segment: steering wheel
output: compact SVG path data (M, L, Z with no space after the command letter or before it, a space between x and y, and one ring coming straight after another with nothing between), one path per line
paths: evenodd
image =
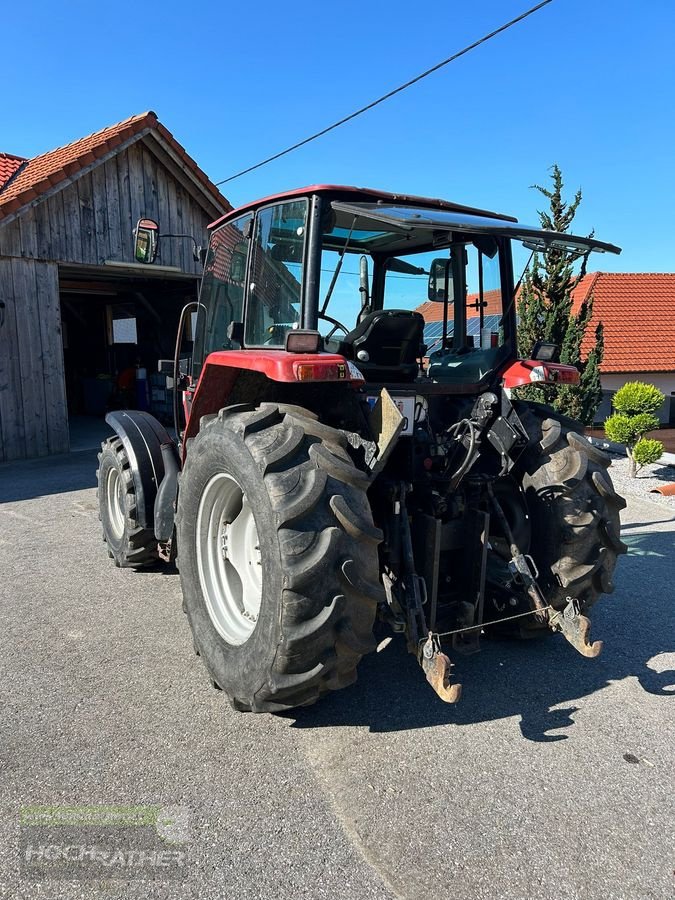
M344 331L345 335L349 333L350 329L336 319L320 311L317 318L326 320L334 326L324 338L325 341L329 341L336 330L340 329Z

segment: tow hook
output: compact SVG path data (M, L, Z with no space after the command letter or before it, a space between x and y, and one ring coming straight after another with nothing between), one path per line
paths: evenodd
M430 631L427 639L418 656L418 660L425 674L427 680L441 699L447 703L455 703L460 700L462 689L461 684L450 684L450 671L452 664L447 655L442 652L439 637Z
M549 624L552 630L561 632L568 642L583 656L593 658L599 655L603 647L603 641L590 642L589 635L591 624L590 619L580 613L579 601L574 598L568 597L566 607L561 611L549 611Z

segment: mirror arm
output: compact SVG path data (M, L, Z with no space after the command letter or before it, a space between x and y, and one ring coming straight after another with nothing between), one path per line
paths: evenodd
M188 234L158 234L158 239L171 238L175 239L182 238L190 240L193 245L193 260L200 263L201 259L202 247L198 245L194 237Z

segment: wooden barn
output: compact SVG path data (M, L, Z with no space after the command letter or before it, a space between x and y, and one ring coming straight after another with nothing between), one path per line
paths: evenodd
M192 237L199 246L206 242L206 226L231 206L152 112L147 112L30 160L0 152L0 462L66 452L70 449L69 421L100 421L108 409L129 407L148 408L161 417L168 407L163 382L156 380L157 359L171 357L180 310L187 300L196 298L200 265L194 258ZM141 215L157 219L162 233L186 236L160 240L160 255L153 267L134 262L132 229Z

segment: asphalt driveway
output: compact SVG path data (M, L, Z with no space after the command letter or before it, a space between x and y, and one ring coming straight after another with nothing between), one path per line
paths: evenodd
M485 643L483 653L456 660L465 695L455 708L437 700L414 661L396 641L364 660L357 685L327 698L315 707L284 716L236 714L207 681L183 618L177 574L114 569L101 542L94 488L95 453L83 452L56 459L0 466L0 897L388 898L667 898L674 890L675 628L675 524L666 508L633 499L623 514L630 555L621 559L615 595L602 599L593 616L593 636L606 642L597 660L582 659L560 638L525 644ZM182 810L187 818L185 876L179 883L155 871L152 880L27 880L20 871L21 807L34 806L154 805Z

